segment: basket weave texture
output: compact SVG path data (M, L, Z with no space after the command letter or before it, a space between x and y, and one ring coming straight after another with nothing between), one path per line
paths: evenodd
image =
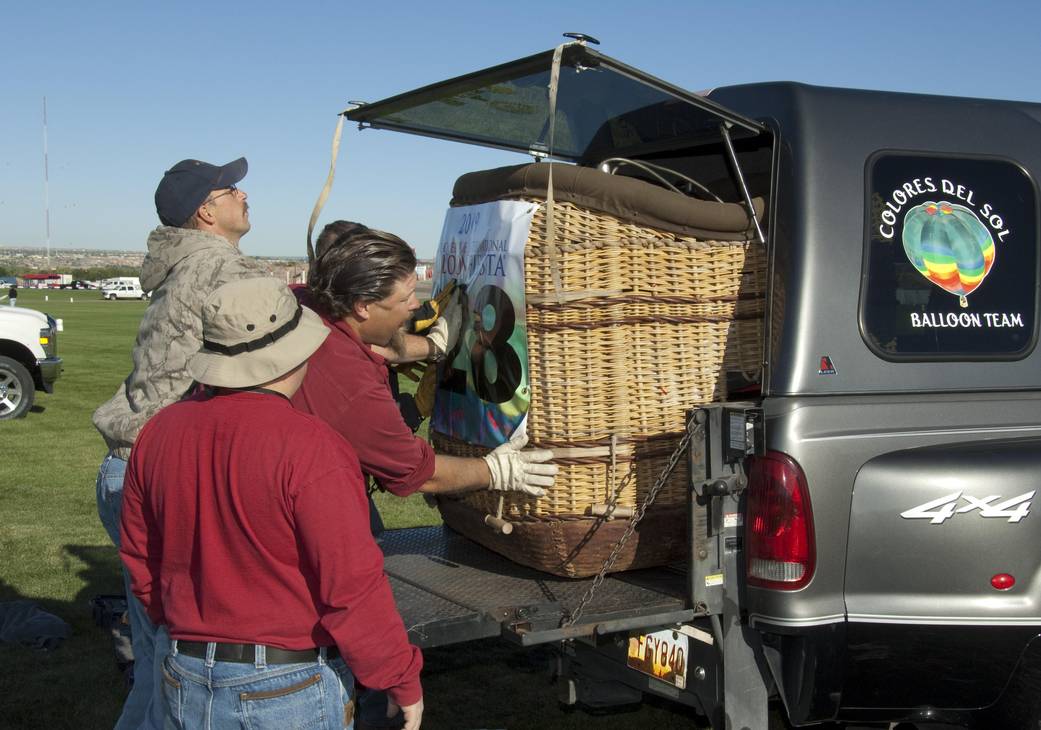
M500 495L485 490L443 500L442 515L448 524L521 563L561 575L577 577L596 573L621 531L598 528L605 520L589 516L593 504L636 508L643 501L682 436L686 411L698 404L727 399L727 373L741 373L746 380L758 382L762 364L766 263L763 247L744 241L695 239L636 225L610 214L589 210L568 202L554 204L556 251L551 253L546 243L546 210L543 204L535 213L525 251L526 312L531 400L528 415L528 433L531 446L553 449L560 470L555 484L542 499L508 493L502 503L502 517L525 527L508 536L495 535L478 520L464 518L467 508L480 518L498 512ZM660 564L680 557L686 526L687 463L682 459L648 513L660 541L659 549L641 548L639 530L613 570L622 570ZM479 456L488 450L431 432L436 451L459 456ZM561 544L566 535L592 536L581 545ZM560 294L554 288L553 266L559 271ZM587 522L562 529L561 522ZM540 522L546 537L539 546Z

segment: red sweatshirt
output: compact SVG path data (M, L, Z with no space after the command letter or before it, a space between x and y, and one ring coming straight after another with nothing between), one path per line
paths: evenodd
M358 457L363 471L374 477L381 486L395 495L404 497L414 493L433 476L435 465L434 451L427 442L414 434L404 421L391 392L385 359L363 342L348 324L322 316L331 333L309 360L304 383L291 400L296 408L319 417L350 443ZM302 304L318 311L307 289L297 285L292 291Z
M133 446L124 486L121 556L131 576L133 593L141 600L154 624L166 624L173 639L265 644L292 650L336 644L354 674L367 686L387 690L394 701L405 706L420 700L421 651L410 645L383 569L382 554L370 534L367 499L357 458L347 442L317 418L295 410L287 399L270 393L236 392L196 397L166 407L146 424Z

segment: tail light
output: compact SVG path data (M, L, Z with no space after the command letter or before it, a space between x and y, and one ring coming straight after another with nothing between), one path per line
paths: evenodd
M805 475L797 463L787 455L771 451L762 456L750 459L745 544L748 584L780 590L795 590L803 587L811 580L815 567L815 548L813 519Z

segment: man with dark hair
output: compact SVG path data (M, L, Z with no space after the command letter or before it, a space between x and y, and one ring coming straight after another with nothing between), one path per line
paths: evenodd
M459 333L459 316L443 318L429 337L401 336L401 328L419 306L416 297L415 252L399 237L345 220L328 224L318 237L315 258L310 267L307 286L294 290L299 300L319 313L332 333L309 361L308 375L292 400L295 406L324 420L349 441L357 454L363 471L390 493L404 497L418 491L441 494L482 489L521 491L539 497L553 484L557 466L546 462L553 456L550 450L522 451L525 440L507 442L482 458L463 458L434 453L428 442L416 436L406 424L391 393L386 363L388 358L400 361L443 358L452 348ZM365 694L361 695L358 730L392 725L384 717L395 714L395 708Z
M155 206L162 225L151 232L140 278L143 291L152 291L149 305L142 318L132 355L133 369L113 398L95 410L93 421L110 449L100 468L96 484L99 518L116 546L120 545L119 527L126 460L139 431L153 414L184 396L194 385L186 364L202 343L201 305L207 296L224 283L267 273L239 252L239 240L250 228L246 193L236 187L247 173L247 160L240 158L222 166L191 159L181 161L165 172L155 192ZM129 589L129 580L124 572L134 656L133 685L116 728L162 728L161 700L149 705L154 692L159 692L154 663L155 643L163 640Z
M295 406L322 418L348 439L357 452L364 471L390 492L404 497L415 492L446 493L486 489L505 491L518 490L539 497L552 484L558 467L544 463L552 457L550 450L521 451L517 441L503 445L484 458L461 458L434 454L428 443L414 435L402 419L387 383L385 348L391 345L418 305L415 295L415 256L411 248L397 236L343 220L328 225L319 236L316 257L309 271L307 287L295 289L298 299L316 310L334 332L312 360L308 377L294 399ZM399 360L440 359L452 348L459 331L456 323L454 332L441 330L428 337L410 336L396 350Z
M203 305L203 345L188 366L197 381L213 389L167 407L144 426L133 448L127 473L121 555L132 576L132 587L155 622L166 624L173 642L163 664L170 725L183 728L298 727L353 727L352 673L370 686L384 688L403 709L407 730L419 730L422 715L421 652L410 645L383 569L382 556L367 528L365 485L353 449L325 423L292 408L289 401L306 375L308 358L330 334L318 316L299 305L284 284L265 278L232 282L216 290Z

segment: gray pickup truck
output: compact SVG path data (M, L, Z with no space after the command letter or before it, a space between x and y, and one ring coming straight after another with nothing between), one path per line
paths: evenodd
M511 563L444 528L392 531L384 539L388 571L414 641L428 647L497 635L525 645L560 641L561 699L598 706L635 701L648 692L696 707L718 728L767 728L767 702L778 697L795 727L827 723L887 728L899 723L1035 729L1041 725L1041 530L1033 505L1041 472L1041 352L1037 351L1039 287L1039 200L1036 178L1041 176L1041 104L827 88L787 83L748 84L693 94L595 52L581 38L557 55L561 94L555 109L570 120L569 152L552 150L553 157L589 167L615 156L655 163L702 182L711 194L729 202L769 201L758 225L770 259L762 382L730 393L727 401L691 409L690 557L679 565L582 580L557 579ZM345 116L358 124L544 155L548 107L531 103L531 89L550 86L555 53L547 52L349 110ZM682 676L661 677L630 659L633 643L681 660ZM477 100L484 112L460 124L442 110ZM493 102L525 90L525 104Z

